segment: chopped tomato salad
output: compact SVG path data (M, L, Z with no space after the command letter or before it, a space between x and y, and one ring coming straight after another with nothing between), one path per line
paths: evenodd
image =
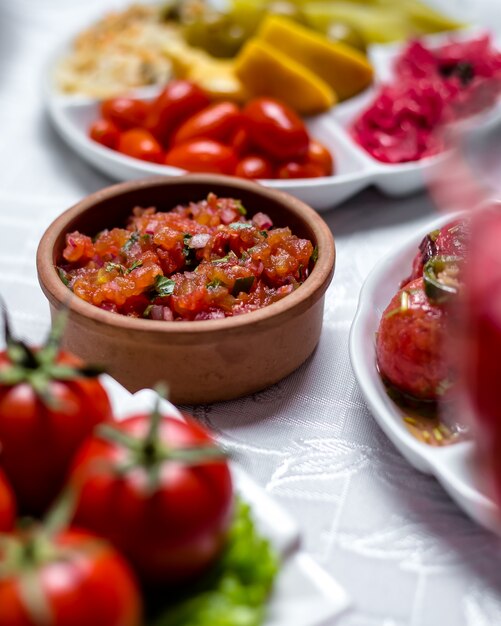
M61 279L79 297L100 308L129 316L168 321L217 319L237 315L259 309L281 299L299 287L308 276L316 260L317 250L309 240L298 238L287 227L274 228L271 219L260 211L246 220L246 210L238 200L209 195L206 200L177 207L166 213L152 208L135 207L126 227L102 231L93 238L79 232L67 233L66 244L58 269Z

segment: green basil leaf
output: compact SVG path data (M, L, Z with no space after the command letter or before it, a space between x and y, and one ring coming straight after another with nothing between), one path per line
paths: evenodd
M232 291L232 295L236 297L241 292L249 293L254 283L255 276L249 276L247 277L242 277L235 280L234 286Z
M175 281L167 277L163 276L157 276L155 280L154 286L156 293L159 297L164 297L172 295L174 291L176 285Z

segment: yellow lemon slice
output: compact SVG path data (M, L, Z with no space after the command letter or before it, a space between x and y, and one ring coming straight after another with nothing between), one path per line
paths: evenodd
M331 42L324 36L283 17L271 15L264 20L258 32L258 38L307 68L319 77L335 91L340 99L346 99L358 93L367 87L373 81L373 69L364 54L345 44Z
M337 97L333 89L324 81L304 66L295 61L264 41L256 39L250 39L236 58L235 71L251 96L260 96L264 95L280 99L300 114L307 115L319 113L328 109L336 103Z

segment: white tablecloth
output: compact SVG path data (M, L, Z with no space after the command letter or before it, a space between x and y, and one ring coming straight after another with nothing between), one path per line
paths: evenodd
M327 293L324 328L317 351L301 369L274 387L236 402L191 408L196 416L216 430L222 441L234 451L246 468L302 525L305 549L344 585L354 601L353 610L339 621L342 626L483 626L501 624L501 544L476 526L457 509L435 480L413 470L386 439L367 410L351 370L348 354L348 335L363 279L382 255L424 223L435 210L425 194L393 201L370 189L339 208L324 215L336 237L338 256L335 278ZM41 83L48 57L56 44L108 7L120 4L101 0L0 0L0 120L2 137L0 157L0 290L11 312L16 332L31 341L40 342L49 327L48 307L36 281L35 252L41 234L54 217L83 196L110 183L71 152L55 134L44 111ZM499 0L456 1L455 6L486 23L501 25ZM455 3L442 0L443 7Z

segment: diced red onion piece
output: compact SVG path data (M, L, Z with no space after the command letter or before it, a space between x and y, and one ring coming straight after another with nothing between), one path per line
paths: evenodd
M205 247L211 239L211 235L207 233L200 233L195 235L189 240L188 247L192 249L200 249Z
M150 315L151 319L156 320L163 320L163 309L166 308L161 305L153 305L151 309Z
M258 228L262 230L266 230L272 227L273 225L272 221L269 216L262 212L258 212L253 216L252 221L254 225Z
M172 310L168 307L163 307L163 320L166 321L172 321L174 320L174 316Z

